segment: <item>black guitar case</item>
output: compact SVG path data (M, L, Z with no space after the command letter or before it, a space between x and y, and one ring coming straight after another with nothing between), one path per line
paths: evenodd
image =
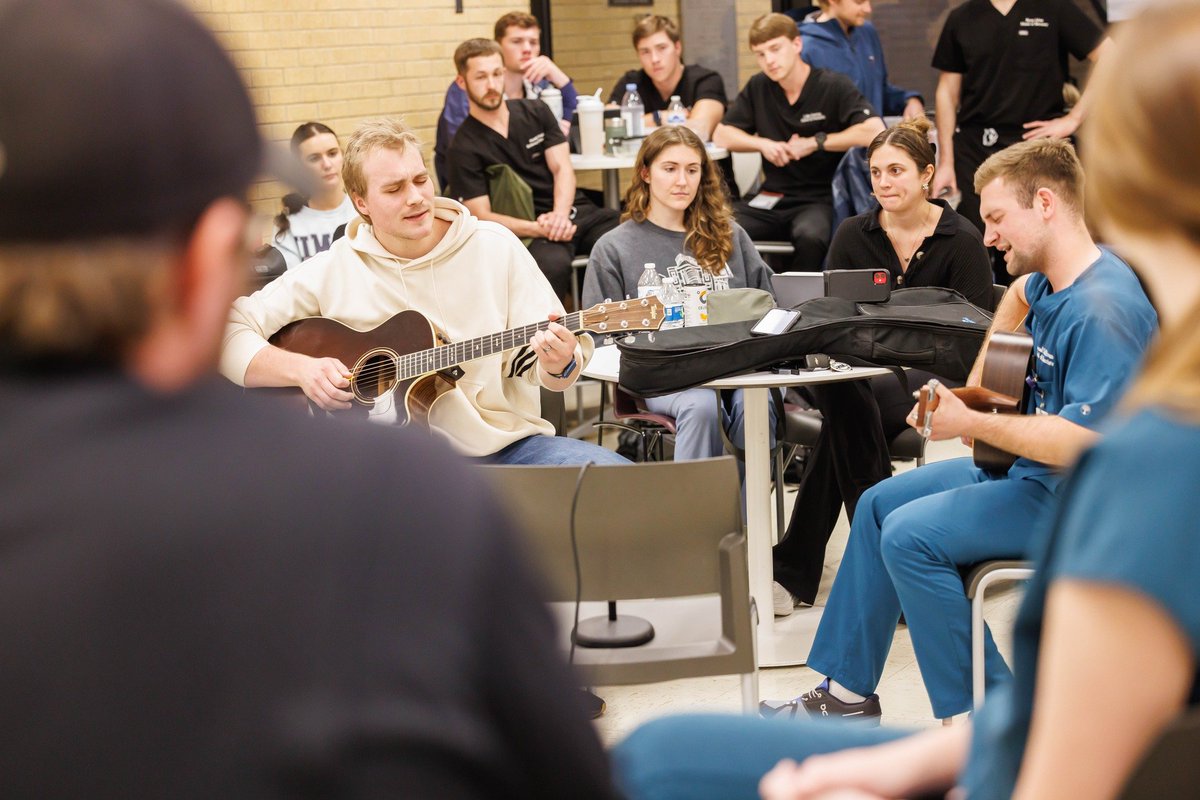
M894 291L887 302L861 303L829 296L800 303L801 318L787 332L773 336L751 336L752 321L678 329L637 336L632 342L617 340L621 355L620 384L636 396L653 397L679 391L719 378L802 361L806 354L822 353L852 364L919 368L955 380L965 380L979 352L993 315L974 305L956 291L939 288L911 288Z

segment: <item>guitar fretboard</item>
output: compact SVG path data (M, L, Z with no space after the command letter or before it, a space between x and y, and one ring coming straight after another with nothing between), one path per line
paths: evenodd
M547 319L540 322L472 339L440 346L400 356L396 361L397 379L405 380L449 368L459 364L516 348L527 344L538 331L546 330L550 323ZM570 331L582 330L582 313L573 311L556 321Z

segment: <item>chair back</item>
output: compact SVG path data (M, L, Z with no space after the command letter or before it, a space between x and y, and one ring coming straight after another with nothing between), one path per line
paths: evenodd
M1007 286L999 284L993 284L992 291L992 311L994 311L998 308L1003 297L1007 290Z
M595 685L624 685L721 674L741 673L743 711L753 713L759 703L751 602L736 462L730 457L693 461L581 467L490 466L482 468L510 508L549 580L552 600L571 602L576 598L576 559L571 546L571 521L574 516L581 601L610 601L720 594L720 629L696 638L690 616L665 612L654 617L655 639L641 646L617 648L573 648L574 662L584 680Z
M575 600L575 556L571 541L572 501L578 491L574 521L582 601L597 601L681 597L720 592L724 537L733 533L739 538L744 560L744 543L738 474L734 458L725 457L695 461L589 466L580 481L581 466L484 466L492 483L516 519L516 528L523 530L550 583L553 601Z

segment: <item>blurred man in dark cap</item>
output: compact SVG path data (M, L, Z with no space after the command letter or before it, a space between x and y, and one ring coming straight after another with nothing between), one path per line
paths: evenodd
M213 38L180 4L166 0L0 0L0 435L5 455L0 471L0 797L610 796L607 766L568 671L555 655L552 628L510 534L474 478L427 438L378 428L291 422L211 376L228 311L245 269L246 190L265 162L253 110L235 69ZM455 485L454 504L436 504L445 484Z

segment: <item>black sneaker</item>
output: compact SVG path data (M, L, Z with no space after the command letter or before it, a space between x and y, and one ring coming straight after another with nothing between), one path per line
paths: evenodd
M862 701L855 703L841 701L829 693L828 678L819 685L819 686L797 698L797 703L805 708L811 718L834 717L852 720L863 720L865 724L872 726L879 725L881 717L881 705L877 694L872 694Z
M606 710L606 704L604 700L595 694L585 689L581 689L586 707L591 719L595 720L602 716Z

